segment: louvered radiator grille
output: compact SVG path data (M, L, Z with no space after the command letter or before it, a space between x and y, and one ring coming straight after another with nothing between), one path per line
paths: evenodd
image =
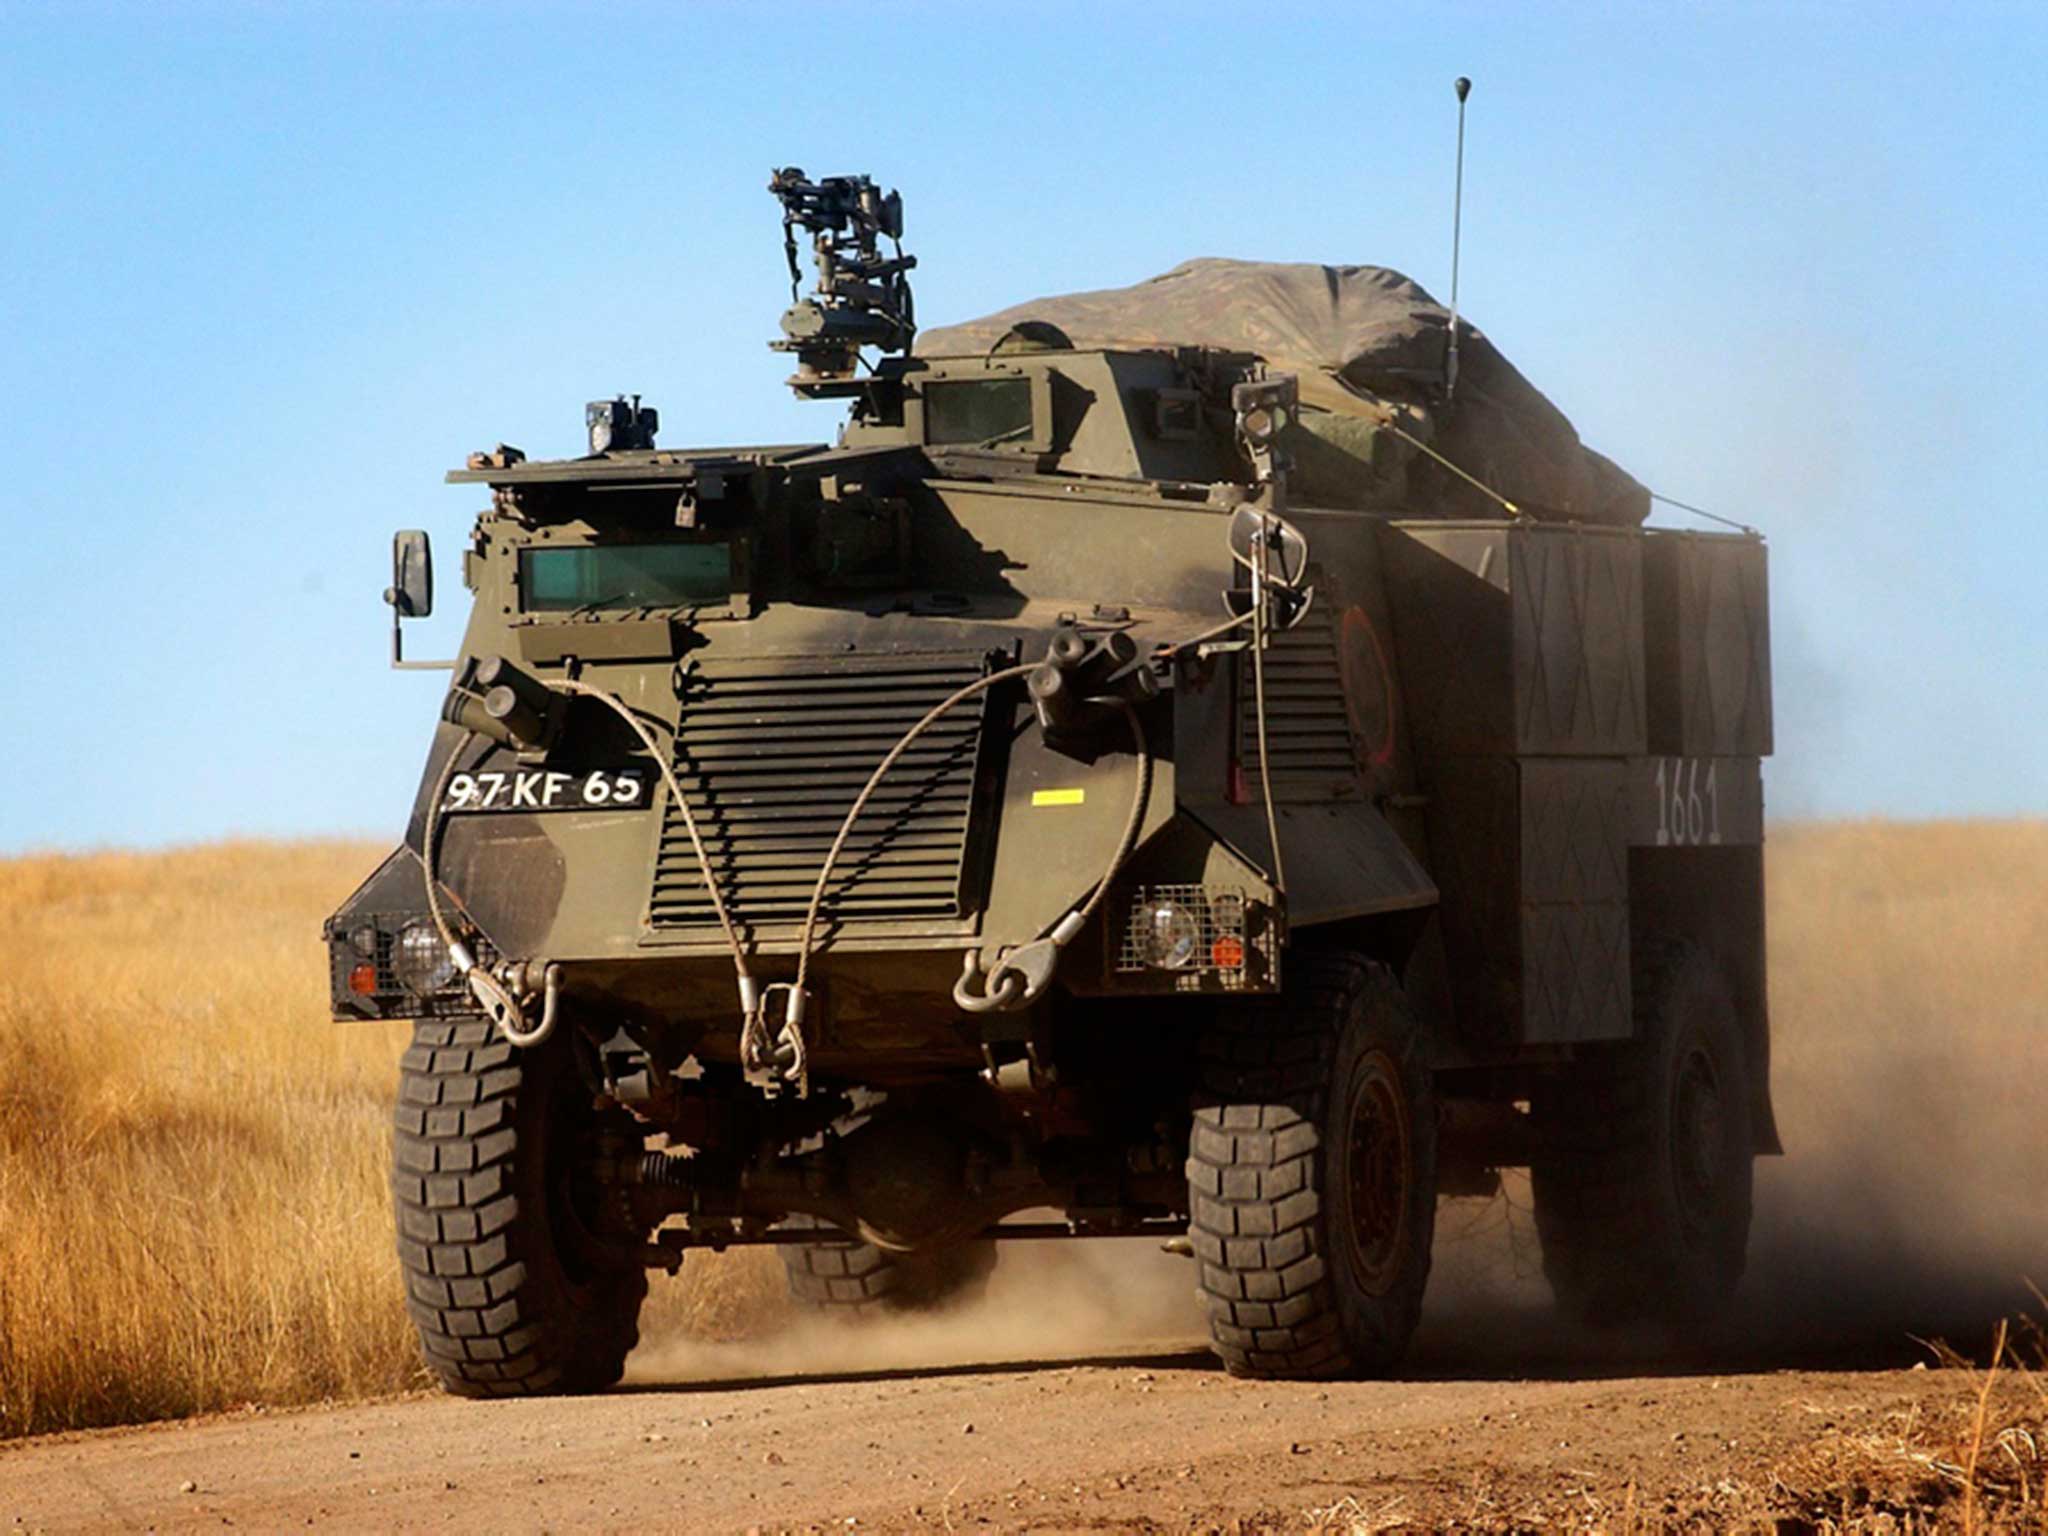
M1274 638L1265 655L1266 714L1274 799L1297 802L1345 798L1359 794L1358 772L1335 641L1334 607L1319 599L1293 628ZM1238 667L1238 748L1246 779L1256 797L1259 760L1255 686L1251 657L1242 655Z
M861 785L905 731L937 703L987 670L979 653L827 667L814 662L707 665L690 675L682 703L675 766L733 917L751 923L801 920L825 856ZM823 913L842 918L955 917L964 911L965 862L987 698L985 692L945 714L902 755L870 800L836 863ZM681 814L671 803L666 806L650 901L650 921L659 928L716 921Z

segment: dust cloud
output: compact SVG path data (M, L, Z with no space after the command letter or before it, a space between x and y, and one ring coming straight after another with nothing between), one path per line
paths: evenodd
M950 1306L855 1321L794 1312L772 1294L741 1310L737 1336L716 1342L690 1337L682 1330L651 1334L629 1364L628 1381L695 1382L755 1377L828 1376L977 1365L1188 1353L1206 1348L1203 1313L1195 1298L1195 1266L1189 1259L1163 1252L1157 1239L1005 1242L985 1295ZM766 1252L747 1278L764 1288L782 1285L779 1259Z
M1511 1176L1493 1202L1446 1201L1440 1213L1436 1268L1414 1364L1447 1370L1618 1365L1895 1365L1928 1358L1931 1339L1982 1355L2000 1317L2048 1314L2033 1286L2048 1288L2048 821L1933 824L1871 822L1774 828L1768 858L1774 1104L1786 1156L1759 1159L1748 1272L1725 1329L1688 1340L1570 1330L1550 1311L1525 1177Z
M1774 1101L1787 1156L1759 1161L1750 1264L1734 1314L1715 1336L1684 1339L1568 1327L1549 1306L1525 1177L1511 1174L1493 1199L1443 1202L1425 1317L1407 1368L1413 1375L1533 1375L1829 1364L1877 1368L1928 1358L1926 1339L1980 1351L1999 1317L2048 1309L2029 1286L2048 1285L2048 822L1856 823L1775 830L1769 858ZM985 1299L863 1326L794 1316L781 1296L780 1264L767 1252L724 1259L727 1293L714 1326L654 1326L631 1368L633 1379L669 1381L868 1372L1201 1350L1205 1333L1192 1262L1139 1241L1007 1244Z
M2048 1286L2048 822L1985 822L1915 826L1875 822L1795 829L1773 843L1770 882L1776 1104L1787 1156L1759 1163L1756 1227L1746 1297L1753 1326L1766 1338L1819 1345L1944 1336L1960 1346L1980 1340L2005 1313L2044 1310L2030 1285Z

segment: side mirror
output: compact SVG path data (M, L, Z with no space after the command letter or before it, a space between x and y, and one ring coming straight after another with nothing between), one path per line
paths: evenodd
M1262 592L1266 608L1264 624L1271 633L1291 629L1305 615L1314 598L1315 588L1306 584L1310 549L1304 536L1292 524L1269 511L1245 503L1234 511L1227 533L1232 560L1252 577L1249 585L1227 588L1223 595L1226 608L1236 616L1248 615Z
M385 601L392 605L398 618L422 618L432 613L433 589L431 547L427 533L422 530L402 530L395 533L393 539L393 585L384 592Z
M432 612L433 594L431 549L427 532L420 530L400 530L393 537L393 585L384 590L384 600L392 608L391 667L401 670L450 670L456 664L452 661L408 661L403 658L401 624L404 619L428 617Z

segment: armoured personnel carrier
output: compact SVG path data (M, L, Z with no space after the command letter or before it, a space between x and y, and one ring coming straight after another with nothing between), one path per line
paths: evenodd
M1388 1369L1417 1325L1439 1195L1486 1192L1505 1168L1530 1167L1546 1271L1562 1306L1593 1317L1705 1317L1742 1272L1754 1154L1777 1150L1767 1084L1760 759L1771 747L1764 549L1758 538L1643 529L1640 488L1593 454L1492 349L1393 273L1200 262L1124 295L1085 295L914 342L900 200L864 179L777 172L795 299L781 326L799 395L847 404L834 444L669 450L637 398L590 405L587 455L539 462L501 445L448 477L490 490L461 567L474 604L403 843L327 923L336 1019L414 1018L397 1105L393 1190L408 1300L427 1359L451 1392L503 1396L598 1389L619 1377L651 1269L734 1244L780 1244L799 1300L850 1313L973 1287L1003 1238L1155 1236L1190 1254L1218 1355L1234 1374L1291 1377ZM426 536L400 533L389 600L398 623L433 606ZM817 258L816 292L796 299L800 232Z

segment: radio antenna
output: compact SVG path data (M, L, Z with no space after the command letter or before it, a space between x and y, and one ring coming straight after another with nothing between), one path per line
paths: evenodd
M1454 396L1457 379L1459 350L1458 323L1459 263L1461 243L1462 205L1462 173L1465 133L1465 109L1472 82L1462 75L1453 82L1458 104L1458 122L1454 206L1454 225L1449 337L1445 369L1445 397L1447 405Z

